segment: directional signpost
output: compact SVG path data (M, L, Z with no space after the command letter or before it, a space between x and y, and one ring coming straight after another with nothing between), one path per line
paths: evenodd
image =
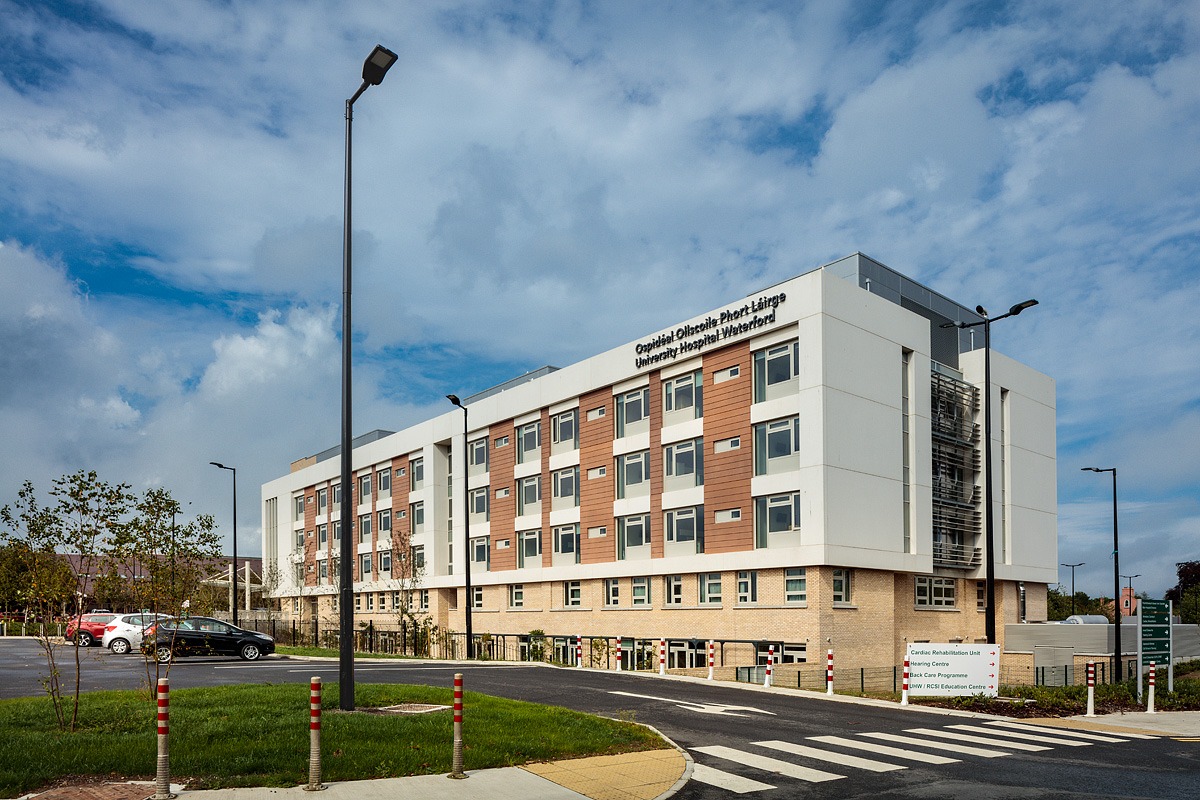
M909 691L912 695L935 696L964 696L979 695L996 696L999 683L999 648L993 644L915 643L908 643L905 656L909 662Z
M1138 699L1142 698L1142 685L1143 669L1148 667L1152 661L1157 667L1166 664L1168 677L1168 691L1173 691L1172 636L1171 620L1173 611L1171 600L1138 600Z

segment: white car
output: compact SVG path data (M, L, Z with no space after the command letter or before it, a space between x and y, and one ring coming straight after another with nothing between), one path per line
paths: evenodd
M118 615L106 625L101 645L109 649L116 654L124 654L139 650L145 631L157 620L170 618L169 615L148 613Z

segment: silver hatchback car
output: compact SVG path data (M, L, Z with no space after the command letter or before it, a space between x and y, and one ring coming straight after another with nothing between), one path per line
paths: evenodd
M158 620L163 619L170 619L169 615L148 613L118 615L106 625L101 644L116 654L125 654L139 649L146 629Z

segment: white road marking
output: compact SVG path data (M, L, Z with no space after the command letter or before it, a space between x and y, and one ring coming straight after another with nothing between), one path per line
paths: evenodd
M723 746L705 746L691 749L692 750L762 770L810 782L822 782L840 779L846 776L800 766L784 761L754 754Z
M1105 735L1090 731L1083 731L1069 728L1047 727L1036 726L1023 723L995 720L986 723L988 725L1050 733L1108 743L1122 743L1134 738L1141 739L1157 739L1158 737L1122 732Z
M907 769L906 766L887 763L845 754L820 749L778 740L753 742L756 745L813 759L874 772L886 772Z
M944 742L927 740L908 736L879 732L866 732L858 734L861 736L904 744L951 752L964 755L973 755L988 758L1007 756L1011 753L968 746L964 744L956 745Z
M693 766L692 778L703 783L739 794L742 794L776 788L772 785L760 782L752 779L719 770L696 762Z
M863 742L836 736L815 736L808 739L815 741L904 759L933 764L959 763L958 759L899 748L892 747L872 742Z
M1006 729L999 729L963 724L955 724L948 727L958 730L988 734L990 736L998 736L1018 739L1025 741L1047 744L1077 747L1082 746L1092 746L1091 742L1042 735L1038 735L1033 731L1017 731Z
M744 716L734 712L742 711L775 716L774 712L767 711L752 707L726 704L710 703L702 703L678 699L659 697L619 691L610 691L609 694L644 699L648 699L675 704L680 708L701 713L735 716Z
M906 733L912 733L950 739L956 742L965 742L993 746L1001 746L1007 749L1019 750L1031 752L1050 750L1051 748L1039 745L1008 741L998 742L988 738L972 736L941 729L917 728L913 729L906 729Z

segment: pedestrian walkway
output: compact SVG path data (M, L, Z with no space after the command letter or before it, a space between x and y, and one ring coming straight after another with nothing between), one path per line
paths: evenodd
M1045 718L1022 720L1033 724L1087 730L1106 731L1121 735L1140 734L1154 736L1194 738L1200 737L1200 711L1179 711L1148 713L1136 712L1116 713L1087 717L1082 715L1064 718Z

